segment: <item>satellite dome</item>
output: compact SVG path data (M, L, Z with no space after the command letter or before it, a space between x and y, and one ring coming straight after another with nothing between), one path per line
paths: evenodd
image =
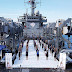
M39 11L37 10L35 13L35 15L39 15Z

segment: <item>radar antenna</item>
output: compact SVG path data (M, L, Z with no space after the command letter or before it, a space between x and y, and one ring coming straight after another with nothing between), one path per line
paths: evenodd
M34 16L34 11L36 7L36 4L39 4L39 2L36 2L36 0L32 0L25 2L25 0L24 1L24 3L30 4L31 6L31 15ZM40 5L41 7L41 0L40 1Z

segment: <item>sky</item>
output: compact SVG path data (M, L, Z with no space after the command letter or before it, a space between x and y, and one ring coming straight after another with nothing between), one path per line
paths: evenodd
M72 17L72 0L41 0L41 5L39 4L36 5L37 9L36 7L35 11L38 10L39 10L42 15L42 16L46 16L47 18L47 22L56 22L57 19L65 19L65 20ZM30 14L31 9L29 4L25 3L24 4L24 0L0 0L0 17L9 18L13 19L14 21L18 21L17 18L18 20L19 16L22 16L25 12L26 14L26 9L28 9L28 13ZM40 3L40 0L36 0L36 1ZM25 0L26 3L28 0Z

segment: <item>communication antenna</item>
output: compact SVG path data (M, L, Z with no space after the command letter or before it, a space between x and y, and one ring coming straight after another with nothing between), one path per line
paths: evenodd
M30 3L32 0L27 1L27 2L24 0L24 6L25 4L25 3L30 4ZM38 2L36 1L35 4L39 4L40 3L40 7L41 6L41 0L40 1L40 2ZM35 0L34 0L34 1L35 1Z
M33 16L34 15L34 11L36 7L37 4L40 4L41 7L41 0L40 1L40 2L35 1L37 0L29 0L25 2L25 0L24 1L24 5L26 3L31 5L30 9L31 7L31 15Z

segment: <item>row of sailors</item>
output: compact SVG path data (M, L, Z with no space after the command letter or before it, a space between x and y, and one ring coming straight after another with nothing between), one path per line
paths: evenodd
M18 49L19 59L19 61L22 54L22 51L24 40L22 39Z
M48 55L49 48L50 49L50 53L52 53L52 57L54 53L54 58L56 61L57 51L57 47L56 49L53 44L53 47L51 44L50 46L39 40L40 45L40 47L42 43L42 50L44 48L45 53L46 57L47 60L48 58L49 53Z
M20 44L18 49L19 61L22 54L23 42L20 43L22 44ZM28 59L28 47L29 41L28 39L26 46L26 59Z
M51 45L50 47L48 44L48 46L44 43L39 40L38 40L41 47L42 44L42 49L44 49L46 57L47 60L48 58L48 54L49 56L48 52L50 48L50 52L52 53L52 57L54 52L54 57L56 61L57 49L57 47L55 50L55 47ZM34 39L34 47L36 48L37 58L38 60L39 58L39 50L38 46L35 41ZM26 58L28 61L28 50L29 46L28 48L29 41L28 39L26 46ZM20 57L22 52L22 46L20 45L18 50L19 52L19 59L20 61Z
M54 52L54 57L56 61L57 49L53 48L55 47L51 45L50 47L45 44L42 42L41 43L39 39L39 43L41 47L42 44L42 49L44 49L47 61L48 59L49 54L48 53L50 48L50 52L52 53L52 57ZM36 50L38 58L39 58L39 53L38 44L37 46L35 40L34 42L34 47L36 47Z
M26 47L26 58L28 61L28 50L29 46L28 48L29 41L28 39Z

